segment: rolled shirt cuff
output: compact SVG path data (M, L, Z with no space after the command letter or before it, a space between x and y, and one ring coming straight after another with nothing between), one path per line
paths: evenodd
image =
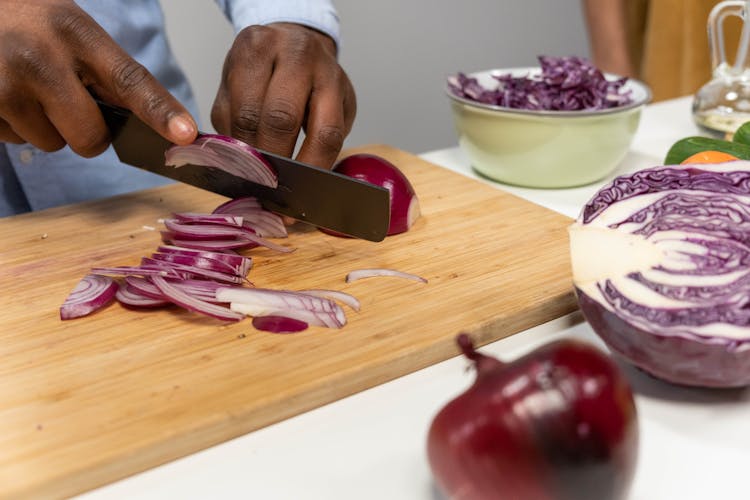
M337 11L330 0L216 0L232 24L236 33L251 25L264 25L279 22L295 23L310 27L324 33L333 39L337 46L340 46L340 29Z

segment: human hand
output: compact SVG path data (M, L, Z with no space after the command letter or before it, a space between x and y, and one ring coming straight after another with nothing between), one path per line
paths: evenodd
M0 19L0 141L15 143L28 142L45 151L56 151L67 144L77 153L86 157L97 156L110 144L109 132L89 89L108 102L130 109L146 123L170 141L181 144L191 143L197 135L197 126L187 110L142 66L134 60L87 14L71 0L4 0L3 5L4 14Z
M289 157L293 154L299 132L304 129L306 135L296 159L323 168L330 168L336 159L351 128L356 112L356 100L353 86L336 59L336 44L327 35L301 25L286 23L276 23L263 26L250 26L239 33L225 60L221 82L212 111L211 120L218 133L235 137L261 149Z

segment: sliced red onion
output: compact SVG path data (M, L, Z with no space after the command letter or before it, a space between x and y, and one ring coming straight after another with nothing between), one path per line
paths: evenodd
M190 164L214 167L255 183L274 188L278 186L278 178L272 167L256 149L243 142L233 138L216 134L201 134L191 145L173 145L165 153L165 165L177 167Z
M174 213L173 215L175 219L183 223L206 224L212 224L225 225L237 227L242 227L243 223L243 217L230 214L214 214L192 213Z
M164 242L179 247L198 250L213 251L217 252L221 251L252 248L259 246L254 242L247 240L226 239L222 240L193 240L178 238L167 232L162 232L162 238Z
M244 316L243 314L236 312L219 305L198 299L186 293L178 287L170 283L161 276L152 276L152 281L161 292L167 298L172 302L186 309L213 317L225 321L240 321Z
M65 320L72 319L88 315L110 303L115 296L118 286L117 282L106 276L95 274L89 274L80 280L66 299L60 308L60 319Z
M228 267L233 270L235 275L245 277L249 273L253 266L253 261L250 257L246 257L241 255L218 252L213 252L205 250L198 250L191 248L185 248L168 245L160 245L157 249L157 254L168 255L177 255L191 257L198 259L207 259L224 263Z
M352 295L338 290L318 289L308 289L306 290L302 290L298 293L303 293L335 300L345 304L355 311L359 313L361 305L358 299Z
M219 224L195 224L181 223L174 219L167 219L163 221L166 228L177 237L191 239L223 239L240 238L251 231L240 226L236 227Z
M189 275L196 276L202 276L206 278L229 283L242 283L244 278L233 274L213 271L194 266L181 264L174 262L160 261L152 258L144 257L141 262L141 267L147 267L162 268L166 270L172 270L183 274L183 276Z
M136 293L139 295L157 300L165 300L164 296L158 288L152 283L150 279L134 276L125 276L125 282L132 293Z
M360 279L372 277L385 276L397 277L416 281L424 283L428 283L428 280L415 274L384 268L374 268L370 269L361 269L352 271L346 275L346 282L349 283Z
M187 255L171 253L166 254L157 252L151 255L150 259L179 264L186 266L195 267L202 269L238 276L237 269L222 261L217 260L205 257Z
M174 246L170 245L161 245L157 248L157 252L165 254L175 254L209 258L223 262L232 267L237 275L246 276L252 267L253 262L252 258L232 253L207 251Z
M257 235L252 229L247 227L237 228L228 226L214 225L204 225L182 224L172 220L165 220L164 223L170 234L170 238L174 241L178 239L189 240L228 240L235 239L241 242L250 243L284 253L292 252L295 249L276 244Z
M263 208L258 200L253 197L245 197L231 200L221 205L214 210L213 214L230 214L243 217L243 226L253 229L255 233L262 237L288 237L288 232L281 216Z
M249 196L246 197L231 199L215 208L212 213L217 214L226 214L241 215L243 211L258 209L263 209L263 208L260 202L256 197Z
M252 316L265 316L272 315L288 317L304 321L311 325L339 328L346 324L346 317L342 308L332 300L303 293L284 290L275 290L255 288L232 287L218 288L216 294L217 300L230 303L230 309Z
M119 287L115 295L116 299L122 304L133 307L142 308L157 308L172 304L170 301L155 298L141 294L134 288L127 284L124 284Z
M225 287L226 284L214 281L189 279L187 280L173 281L168 279L173 285L190 295L207 302L222 303L216 299L216 290L221 287Z
M161 267L129 266L118 266L114 267L96 267L91 269L91 273L115 276L152 276L157 275L167 277L178 278L183 279L189 277L184 274L179 273L173 269Z
M309 325L306 322L286 317L278 316L257 316L252 319L252 323L255 328L259 330L282 334L287 333L295 333L307 329Z

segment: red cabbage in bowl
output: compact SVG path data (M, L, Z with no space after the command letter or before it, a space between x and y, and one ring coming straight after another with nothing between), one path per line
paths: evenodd
M574 56L564 57L539 56L541 72L522 76L506 73L494 76L497 81L497 87L491 89L483 86L476 78L460 73L447 79L449 88L454 95L480 103L516 109L553 111L602 110L621 106L631 103L632 99L629 90L623 89L628 78L609 79L586 59Z

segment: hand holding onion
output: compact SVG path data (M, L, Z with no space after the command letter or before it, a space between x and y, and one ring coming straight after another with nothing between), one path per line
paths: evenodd
M615 499L625 497L633 476L637 453L638 430L635 405L629 385L610 358L595 348L579 341L563 340L550 343L511 363L506 363L476 352L467 334L458 336L458 343L465 356L472 361L477 372L476 381L468 390L445 406L435 417L429 430L427 451L431 469L441 489L451 498L466 500L512 499L516 500L557 499Z

